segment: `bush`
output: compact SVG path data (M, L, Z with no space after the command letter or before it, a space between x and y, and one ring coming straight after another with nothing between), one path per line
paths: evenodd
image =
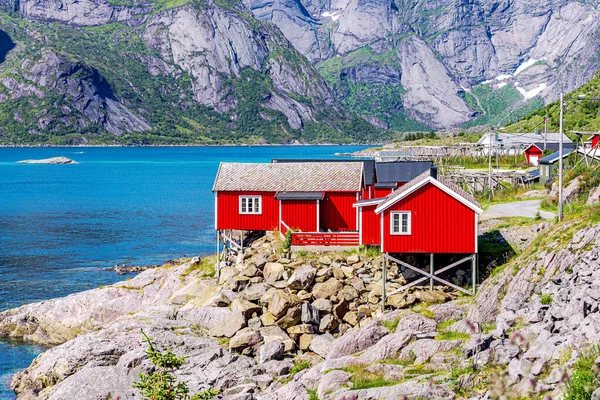
M591 399L593 391L597 388L600 383L598 376L598 372L595 363L596 358L600 355L600 347L597 346L581 354L575 365L570 379L567 384L564 396L564 400L587 400Z
M164 352L158 351L155 346L155 343L142 331L143 339L148 345L146 352L151 363L155 368L151 374L139 374L140 382L133 382L133 387L139 391L143 399L148 400L208 400L214 398L218 393L218 391L211 389L198 393L192 396L189 395L189 388L185 382L178 382L173 373L185 363L185 357L178 357L168 349Z
M542 305L550 305L552 302L552 296L550 293L546 293L541 296L540 301Z
M285 239L283 243L282 244L282 248L284 251L288 251L291 247L292 241L292 230L290 229L288 229L285 235Z

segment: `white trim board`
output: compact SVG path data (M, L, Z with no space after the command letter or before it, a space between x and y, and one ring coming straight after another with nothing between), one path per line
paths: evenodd
M458 194L448 187L444 185L438 180L433 178L434 177L429 176L400 195L381 204L376 208L375 213L379 214L410 194L414 192L424 186L428 183L431 183L443 191L473 210L479 214L483 213L482 209Z

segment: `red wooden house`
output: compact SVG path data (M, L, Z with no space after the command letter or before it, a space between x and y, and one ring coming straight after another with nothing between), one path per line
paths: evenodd
M593 149L597 148L600 141L600 133L595 133L590 137L591 145L592 149Z
M530 144L524 151L526 159L528 164L535 166L539 166L539 161L543 156L543 150L535 144Z

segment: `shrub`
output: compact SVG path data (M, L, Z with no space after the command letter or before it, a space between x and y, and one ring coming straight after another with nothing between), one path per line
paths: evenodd
M285 239L283 243L282 244L282 248L284 251L288 251L291 247L292 239L292 230L290 229L288 229L285 235Z
M600 382L598 378L598 372L595 363L596 358L600 355L600 347L596 346L581 354L575 365L570 379L567 384L564 396L564 400L586 400L591 399L593 391L597 388Z
M550 293L546 293L541 296L540 301L542 305L550 305L552 302L552 296Z
M151 374L139 374L140 382L133 382L133 387L139 391L143 399L148 400L209 400L215 397L218 393L218 391L211 389L198 393L192 396L189 395L189 388L185 382L178 382L173 373L185 363L185 357L178 357L169 349L163 352L157 350L154 342L142 331L143 339L148 345L146 352L151 363L155 368Z

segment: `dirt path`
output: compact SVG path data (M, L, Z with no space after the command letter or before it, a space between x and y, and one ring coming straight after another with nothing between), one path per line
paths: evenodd
M550 212L539 210L540 204L541 206L541 200L529 200L525 201L515 202L492 205L481 215L480 219L483 220L505 217L527 217L534 218L539 211L542 218L547 219L553 219L556 215Z

